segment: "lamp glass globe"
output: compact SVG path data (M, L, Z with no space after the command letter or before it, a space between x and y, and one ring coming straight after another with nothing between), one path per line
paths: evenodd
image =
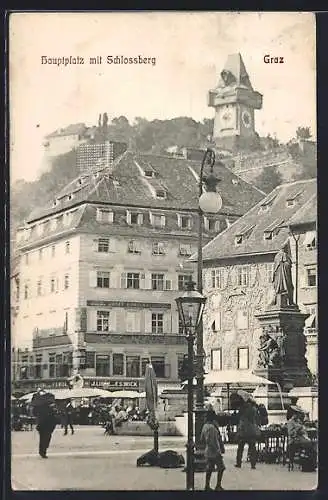
M199 201L199 205L202 211L206 213L218 213L222 207L222 199L219 193L213 192L205 192L200 196Z

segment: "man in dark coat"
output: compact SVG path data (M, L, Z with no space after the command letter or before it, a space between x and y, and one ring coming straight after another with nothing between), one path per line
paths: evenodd
M33 395L32 401L32 405L34 409L34 414L37 420L37 424L36 428L39 433L39 455L43 458L48 458L46 453L49 446L52 435L58 421L57 412L54 395L39 389L36 394Z
M248 443L248 451L252 470L256 468L257 455L256 448L256 440L260 437L259 418L256 406L254 401L248 400L243 403L239 411L239 421L237 429L237 434L238 446L235 466L240 469L242 462L242 458L245 444Z

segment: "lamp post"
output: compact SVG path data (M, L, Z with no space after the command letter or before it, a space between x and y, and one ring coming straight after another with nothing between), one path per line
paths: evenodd
M194 354L193 350L195 335L201 323L206 298L194 289L195 283L191 281L186 285L186 290L183 295L176 299L179 316L185 333L188 344L188 427L187 450L186 481L186 490L194 490L194 451L193 428L193 389L194 367Z
M203 292L203 261L202 257L204 213L215 214L219 212L222 206L222 199L220 195L216 190L217 184L221 181L214 174L215 154L213 150L206 149L202 162L199 179L198 236L197 271L197 290L201 295ZM203 359L204 355L203 340L203 323L201 318L197 331L196 354L197 365L196 380L197 380L196 393L195 424L195 443L196 447L195 462L194 466L196 470L204 470L205 464L204 453L201 447L200 439L201 431L204 421L205 410L204 405L204 363ZM205 168L209 168L209 175L205 175Z

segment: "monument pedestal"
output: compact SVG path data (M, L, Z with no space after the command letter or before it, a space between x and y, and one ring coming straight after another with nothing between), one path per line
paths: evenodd
M310 372L307 366L307 361L305 356L306 346L306 339L303 332L306 318L310 315L299 312L299 308L295 305L284 305L279 299L277 304L268 306L264 312L256 316L262 328L268 347L267 353L262 349L257 369L254 371L258 375L264 377L277 384L266 387L266 396L263 394L264 399L267 399L267 409L277 409L282 408L282 400L284 405L289 403L289 399L288 392L294 387L300 387L309 385L309 380Z

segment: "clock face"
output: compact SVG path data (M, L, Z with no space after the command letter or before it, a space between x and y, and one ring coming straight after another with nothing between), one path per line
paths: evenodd
M223 108L221 111L220 115L222 128L233 128L235 125L235 110L230 108Z
M252 118L250 112L246 110L245 109L242 113L242 121L245 127L248 128L251 126L252 122Z

